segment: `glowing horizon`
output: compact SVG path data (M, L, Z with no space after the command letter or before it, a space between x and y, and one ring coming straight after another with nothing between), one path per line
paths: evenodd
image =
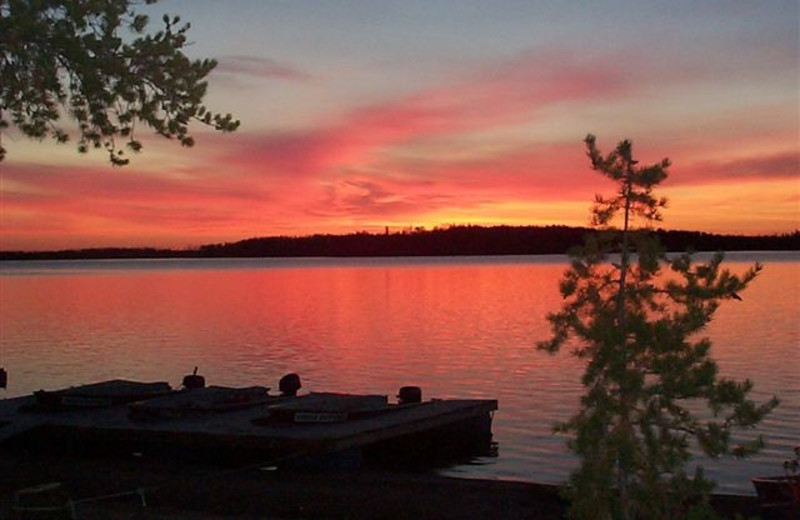
M12 131L2 134L9 155L0 165L0 250L47 250L95 247L162 247L179 249L261 236L345 233L462 224L489 225L587 225L594 193L606 193L614 187L589 168L582 141L587 132L596 133L601 150L608 151L621 139L630 138L642 164L671 158L670 176L659 193L671 199L662 227L719 233L780 234L800 229L800 76L797 2L780 0L763 6L747 2L676 2L667 7L609 2L603 12L544 2L505 2L489 13L482 2L355 2L349 5L243 1L226 10L216 4L173 0L151 6L154 29L164 11L191 22L192 54L217 58L220 64L211 76L208 105L214 110L234 113L243 123L236 134L219 135L194 126L197 146L192 150L139 132L146 149L125 168L112 168L101 151L79 157L73 146L28 141Z

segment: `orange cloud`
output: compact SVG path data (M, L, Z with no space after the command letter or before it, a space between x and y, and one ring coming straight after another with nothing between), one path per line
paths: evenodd
M673 229L698 229L710 232L726 233L761 234L788 233L800 229L800 186L797 179L786 179L761 181L753 179L743 182L730 183L719 182L711 186L702 188L690 185L665 189L664 193L670 200L668 219L669 227Z

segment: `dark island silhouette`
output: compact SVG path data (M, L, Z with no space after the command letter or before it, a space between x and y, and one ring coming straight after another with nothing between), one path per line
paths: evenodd
M164 258L287 257L377 257L400 256L472 256L565 254L572 247L580 244L584 236L594 230L585 227L553 226L490 226L464 225L428 230L419 228L393 233L376 233L360 232L342 235L318 234L307 236L277 236L252 238L234 242L210 244L191 249L123 248L98 248L51 251L0 251L0 260L112 259ZM693 231L679 231L658 229L654 232L668 251L800 251L800 231L783 234L753 236L716 234Z

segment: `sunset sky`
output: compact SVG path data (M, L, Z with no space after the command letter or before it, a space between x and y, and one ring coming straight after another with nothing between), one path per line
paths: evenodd
M220 63L211 76L207 104L213 111L233 113L242 123L238 133L222 135L194 125L197 145L190 150L137 129L146 149L123 168L113 168L102 151L79 156L74 146L30 141L11 129L1 136L9 155L0 166L0 250L51 249L116 246L189 247L261 236L393 230L456 224L587 225L594 193L609 193L613 186L589 169L582 140L588 132L596 134L602 151L611 150L620 139L631 138L642 164L670 157L674 166L660 193L670 199L663 228L753 234L792 232L800 227L800 18L797 0L740 1L736 0L613 1L473 0L237 0L233 1L163 0L150 8L152 30L160 28L162 13L178 14L191 23L189 55L216 58Z

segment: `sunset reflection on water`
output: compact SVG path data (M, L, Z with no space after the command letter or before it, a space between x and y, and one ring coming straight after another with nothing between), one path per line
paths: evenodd
M176 386L197 365L210 384L277 386L278 378L288 372L300 373L305 391L322 390L379 393L394 397L401 385L421 385L424 397L474 397L499 399L500 409L495 415L494 434L500 444L500 457L450 469L448 474L556 482L564 478L573 462L564 449L564 438L551 435L552 424L569 416L576 409L579 392L580 363L566 352L553 356L535 350L534 344L550 335L545 315L559 308L558 281L566 267L565 257L255 260L25 263L5 263L0 278L0 364L9 371L8 396L114 378L167 381ZM784 402L762 429L772 444L762 457L744 465L723 463L712 475L722 481L722 490L750 492L749 478L753 473L776 472L800 432L800 384L797 380L800 294L800 260L796 254L760 256L767 269L743 295L744 301L724 303L708 331L723 374L754 379L760 397L778 393ZM736 272L743 271L755 257L732 255L726 265Z

